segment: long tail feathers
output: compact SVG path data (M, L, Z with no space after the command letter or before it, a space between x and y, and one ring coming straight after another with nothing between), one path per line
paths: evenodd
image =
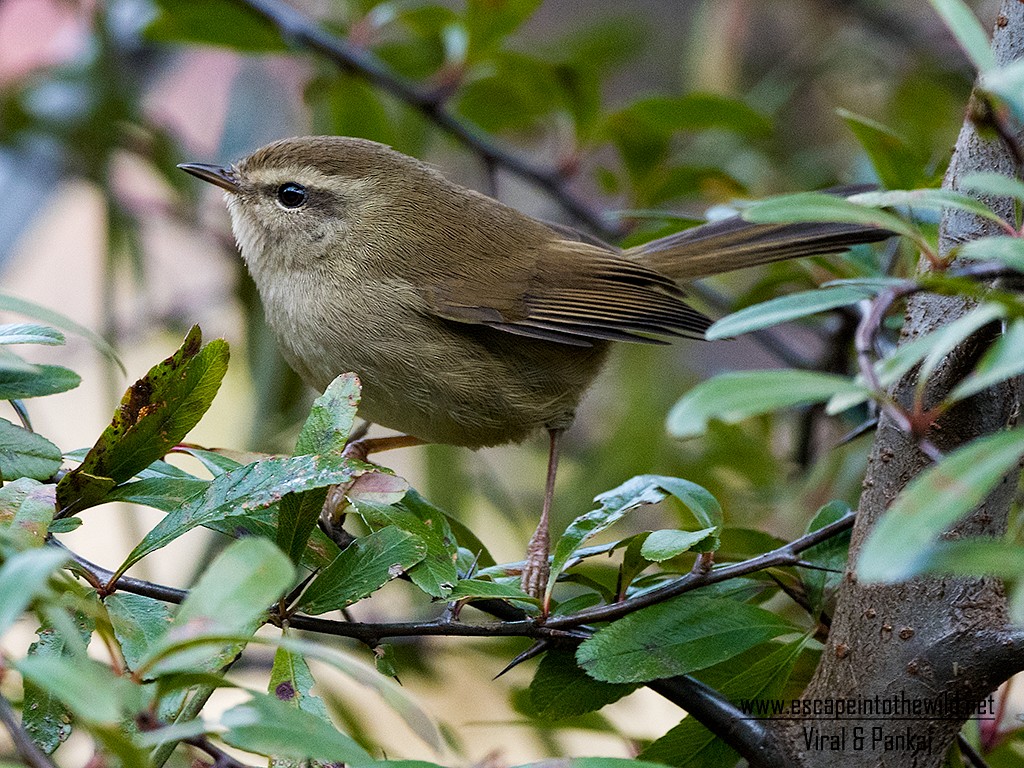
M834 223L755 224L738 217L718 220L628 249L623 254L676 280L696 279L747 267L798 257L842 252L854 245L879 241L892 236L887 230L859 225ZM850 187L835 191L847 194L861 190Z

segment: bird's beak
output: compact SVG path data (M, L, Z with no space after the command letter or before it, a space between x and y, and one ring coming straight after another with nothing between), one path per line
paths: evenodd
M229 192L235 194L239 193L240 189L238 180L232 167L211 164L195 163L184 163L176 165L178 168L200 179L220 187Z

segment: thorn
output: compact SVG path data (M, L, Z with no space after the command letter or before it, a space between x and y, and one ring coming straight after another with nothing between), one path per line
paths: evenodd
M491 679L496 680L522 663L535 657L543 653L548 649L549 643L545 640L538 640L528 649L515 657L497 674Z

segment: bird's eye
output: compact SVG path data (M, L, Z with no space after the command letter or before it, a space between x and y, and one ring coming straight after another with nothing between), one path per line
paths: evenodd
M279 186L277 193L277 199L282 206L289 209L294 209L303 206L307 200L307 192L304 186L295 182L287 182Z

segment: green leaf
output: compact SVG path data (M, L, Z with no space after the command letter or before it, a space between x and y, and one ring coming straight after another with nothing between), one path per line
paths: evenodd
M316 760L358 766L369 765L375 762L352 738L340 732L330 723L303 709L297 708L273 696L254 694L249 701L231 708L222 715L221 724L226 729L220 736L227 744L254 753L294 760Z
M152 40L162 42L181 42L207 44L226 47L236 51L253 52L283 52L286 47L278 32L271 23L246 6L223 0L158 0L157 5L159 13L146 29L146 36Z
M0 328L0 345L27 344L60 345L65 344L65 337L60 331L45 325L25 323L1 323Z
M112 627L128 669L135 670L167 633L174 617L166 604L156 599L123 592L118 592L105 598L104 602Z
M637 689L638 684L615 684L598 681L586 674L577 664L573 652L568 650L549 650L542 658L529 688L528 714L544 720L556 720L596 711L608 704L615 702Z
M695 131L718 128L750 136L765 136L771 132L771 121L742 101L712 93L691 93L683 96L673 97L653 97L639 100L625 110L632 117L665 132L682 131Z
M55 365L35 365L10 367L0 364L0 400L10 400L45 396L63 392L76 388L82 380L78 374L64 367Z
M924 381L934 368L956 347L979 329L1005 315L1006 307L993 303L983 303L951 323L902 345L893 353L875 364L876 374L883 389L888 389L919 363L924 362L918 372L919 380ZM825 408L828 414L838 413L868 399L867 390L852 390L835 395ZM862 378L858 376L857 383L861 384Z
M1005 66L991 69L982 73L979 82L980 87L985 91L996 95L1009 107L1018 121L1024 120L1024 61L1018 60Z
M58 312L45 308L31 302L8 295L0 294L0 309L31 317L63 330L80 336L84 338L106 357L116 364L122 373L126 373L126 369L112 346L99 335Z
M298 609L314 615L344 608L370 595L389 581L401 575L426 556L428 547L416 536L393 526L387 526L355 540L325 569L317 575L303 594Z
M45 754L52 754L60 744L67 740L71 732L70 714L59 698L26 680L24 684L24 697L22 711L24 729ZM77 643L69 643L67 638L51 624L45 621L37 631L39 640L31 644L28 650L28 657L36 656L58 658L69 656L79 646L83 655L94 628L94 622L78 612L73 619Z
M410 578L421 590L434 597L446 597L451 591L458 579L455 563L457 558L456 542L443 512L434 507L414 491L409 491L399 504L386 505L363 499L354 499L353 503L357 511L372 530L392 525L413 535L427 547L426 556L409 571Z
M199 525L210 525L235 517L243 518L256 510L276 504L287 494L346 482L362 472L365 465L337 455L323 456L300 456L266 459L228 471L215 478L202 493L192 497L180 507L166 516L135 548L118 570L119 575L143 557L164 546L187 531Z
M742 211L742 218L752 222L765 224L811 222L845 223L877 227L910 237L915 240L919 239L919 234L915 228L899 217L879 209L858 204L841 197L818 192L806 192L774 197L753 203Z
M228 348L224 339L216 339L203 346L199 326L193 326L178 351L156 366L127 390L111 422L77 468L65 476L58 485L57 497L61 507L68 511L76 511L100 502L111 486L109 479L115 484L127 481L177 445L198 422L210 405L227 370Z
M850 540L850 532L846 531L804 551L802 560L817 565L824 570L801 569L802 579L806 589L808 598L813 608L818 611L822 610L827 593L838 585L846 565ZM807 533L811 533L852 513L847 503L840 501L833 501L820 508L808 526Z
M979 72L983 73L996 67L995 56L991 49L988 36L971 9L961 0L930 0L931 4Z
M975 172L964 176L960 180L961 188L983 195L995 197L1011 197L1024 203L1024 182L1010 176L995 172Z
M314 402L296 443L295 455L340 454L344 449L353 425L360 396L360 384L355 374L347 373L336 378ZM299 494L290 494L282 498L279 509L276 539L278 545L296 563L300 562L310 536L317 522L327 496L327 488L318 488Z
M0 487L0 530L5 530L17 548L24 549L43 545L54 515L54 484L44 485L28 478L21 478Z
M868 192L853 195L847 199L857 204L874 207L897 207L906 206L914 208L940 211L951 208L966 211L982 218L994 221L1005 225L1005 220L998 214L982 202L962 193L946 189L915 189Z
M956 402L983 391L996 384L1024 373L1024 355L1020 354L1024 346L1024 319L1018 319L1011 322L1003 333L986 352L970 374L960 382L947 398L948 402Z
M558 768L664 768L663 764L642 761L630 758L596 757L583 757L558 760ZM539 761L534 763L523 764L513 768L550 768L550 761Z
M466 6L466 27L469 34L469 53L472 58L500 44L502 40L512 33L531 17L543 0L468 0Z
M139 670L148 668L153 676L184 670L213 671L219 669L239 652L242 644L237 643L213 651L201 645L190 647L190 643L208 637L252 634L262 623L269 605L276 601L291 584L294 574L290 561L274 544L264 539L250 538L233 542L211 563L181 606L167 631L139 664Z
M727 423L735 423L750 417L790 407L820 402L841 394L870 395L865 387L845 377L811 371L793 370L734 371L718 375L697 385L675 404L668 416L667 429L674 438L686 438L701 435L706 431L710 420L714 419Z
M150 477L116 486L105 495L105 502L126 502L151 507L162 511L169 512L183 505L186 501L207 490L212 481L191 477L163 476L165 477Z
M837 113L842 118L867 154L882 184L890 190L918 186L924 179L926 157L909 145L906 139L888 127L871 119L843 109L838 109Z
M705 337L710 340L734 337L744 333L769 327L810 315L850 305L871 297L872 292L852 286L835 286L796 293L780 297L744 308L717 321L706 332Z
M119 726L124 718L139 711L143 702L142 689L114 673L110 668L84 656L50 656L34 655L11 663L22 676L43 691L63 702L76 718L84 723L101 726Z
M44 437L19 427L4 419L0 419L0 477L5 481L26 477L38 480L45 480L53 476L60 468L62 461L60 449Z
M660 562L670 559L688 551L696 545L715 535L718 527L712 527L694 531L667 529L654 531L645 539L640 549L641 555L646 559L653 562Z
M975 239L960 246L957 251L959 258L982 261L997 261L1017 271L1024 272L1024 239L1006 236L989 236Z
M282 647L276 650L267 692L282 702L315 716L328 725L332 724L324 701L313 694L312 689L315 681L307 664L302 656ZM298 760L271 757L270 768L304 768Z
M478 579L460 579L446 599L450 601L473 599L500 599L520 601L535 604L540 602L521 590L517 584L508 584Z
M0 569L0 636L4 635L27 608L35 597L46 590L49 579L54 572L68 561L69 557L66 552L51 547L42 547L19 552L6 559Z
M689 673L716 664L774 637L792 632L796 628L771 612L733 600L711 598L691 594L628 614L600 631L580 645L576 654L577 661L593 678L614 683L641 682Z
M979 438L949 454L938 464L928 468L910 482L875 526L861 551L857 565L857 575L863 582L894 582L907 579L919 573L927 564L929 553L943 532L978 506L1007 473L1011 471L1024 453L1024 428L1016 428Z
M693 717L685 717L682 722L644 749L639 757L646 760L652 760L680 768L716 768L734 764L740 757L726 743L708 730ZM781 696L786 682L806 643L806 638L801 638L776 650L750 665L720 686L719 692L732 703L762 701L770 704Z

